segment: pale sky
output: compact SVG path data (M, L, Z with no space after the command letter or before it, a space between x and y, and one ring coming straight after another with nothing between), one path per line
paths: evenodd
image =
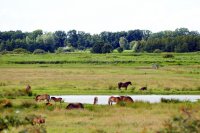
M74 29L78 31L83 31L91 33L99 33L103 31L110 31L114 32L119 31L125 31L137 29L145 30L149 30L155 32L166 30L174 30L178 28L184 27L190 30L200 31L200 0L0 0L0 31L17 30L27 31L29 32L37 29L41 29L44 31L49 31L53 32L59 30L68 31Z

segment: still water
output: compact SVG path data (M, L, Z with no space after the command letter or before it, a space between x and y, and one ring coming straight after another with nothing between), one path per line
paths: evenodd
M128 95L135 101L141 101L153 103L157 103L161 101L161 98L170 99L177 99L183 101L189 101L194 102L200 99L200 95ZM62 97L64 101L69 103L70 102L78 102L90 104L93 104L94 98L94 97L98 97L98 104L102 104L103 105L108 104L108 98L111 96L109 95L62 95L58 96L54 96L57 97ZM117 95L112 95L115 96L119 96Z

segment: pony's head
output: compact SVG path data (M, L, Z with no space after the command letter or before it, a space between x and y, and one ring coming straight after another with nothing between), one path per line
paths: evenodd
M37 95L35 98L35 101L38 101L38 97L41 95Z
M131 85L132 85L131 81L126 82Z

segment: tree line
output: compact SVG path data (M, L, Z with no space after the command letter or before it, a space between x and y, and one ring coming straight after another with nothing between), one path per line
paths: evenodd
M94 34L92 35L88 33L81 31L71 30L67 32L63 31L47 32L43 32L43 30L37 30L30 32L23 32L19 30L15 31L8 31L0 32L0 51L12 51L19 48L24 49L30 52L34 52L36 50L40 49L47 52L52 52L67 50L65 51L76 50L83 50L90 49L94 53L109 53L116 49L120 52L123 52L123 50L133 50L136 52L162 52L160 51L167 52L189 52L200 51L200 34L195 31L190 31L186 28L181 28L174 31L162 31L157 33L153 33L148 30L139 30L139 29L127 31L115 32L108 32L104 31L99 34Z

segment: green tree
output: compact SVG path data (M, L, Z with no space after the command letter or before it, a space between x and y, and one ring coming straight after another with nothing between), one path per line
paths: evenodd
M102 48L102 53L111 53L113 49L112 45L108 44L104 44Z
M62 47L64 47L64 43L66 38L67 38L67 36L65 32L66 31L56 31L54 34L55 44L55 48Z
M102 53L102 47L105 45L98 43L94 45L91 50L92 53Z
M127 50L131 48L130 47L128 41L125 37L120 37L119 42L121 48L122 46L122 48Z
M71 44L72 47L77 48L78 46L77 42L78 40L78 36L76 30L71 30L67 32L67 41L70 45Z

